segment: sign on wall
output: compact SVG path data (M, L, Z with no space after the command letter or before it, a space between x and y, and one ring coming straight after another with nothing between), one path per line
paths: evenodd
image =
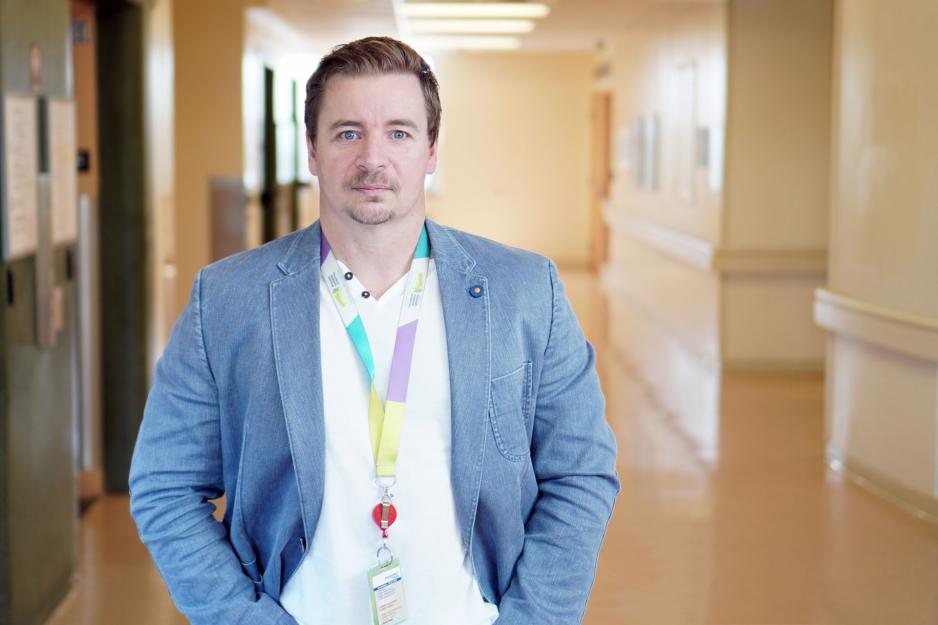
M66 100L49 100L49 153L50 157L52 241L53 245L74 242L77 238L77 148L75 112L74 102Z
M6 95L2 102L3 134L0 140L0 152L3 156L3 180L0 184L0 214L3 235L2 239L3 258L7 261L33 254L36 250L38 242L38 199L37 195L38 143L37 101L34 96Z

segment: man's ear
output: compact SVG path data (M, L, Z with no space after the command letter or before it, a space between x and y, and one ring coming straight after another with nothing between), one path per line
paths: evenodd
M430 145L429 155L429 159L427 165L426 174L433 174L436 170L438 157L437 153L439 141L438 138L434 143Z
M311 174L318 177L318 165L316 157L316 150L315 145L308 135L306 138L308 161L308 168Z

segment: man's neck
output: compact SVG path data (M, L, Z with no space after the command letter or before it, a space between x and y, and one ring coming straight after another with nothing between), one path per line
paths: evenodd
M337 215L330 211L322 213L320 220L321 227L336 257L348 266L373 297L379 298L394 284L409 271L415 248L424 224L424 211L416 211L379 225L363 225L343 215Z

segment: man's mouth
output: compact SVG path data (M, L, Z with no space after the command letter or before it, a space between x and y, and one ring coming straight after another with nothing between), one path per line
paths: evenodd
M356 191L367 194L376 194L391 190L391 188L387 186L379 185L355 185L351 188Z

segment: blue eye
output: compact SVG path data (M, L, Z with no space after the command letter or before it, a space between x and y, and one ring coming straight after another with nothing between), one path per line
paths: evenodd
M409 134L404 131L400 130L395 130L392 134L393 138L398 140L402 140L407 138Z
M355 131L347 130L340 133L340 138L343 140L350 141L355 139L357 134Z

